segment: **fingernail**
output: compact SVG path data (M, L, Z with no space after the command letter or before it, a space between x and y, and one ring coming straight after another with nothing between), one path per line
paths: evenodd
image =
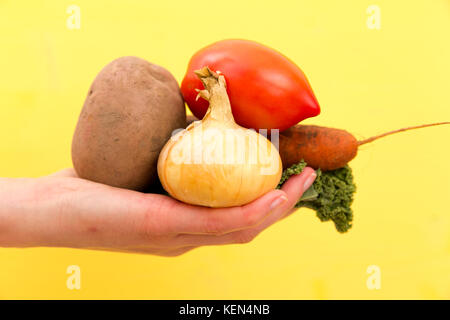
M305 181L303 188L303 191L305 191L310 188L314 181L317 175L316 172L312 172L314 173L311 173Z
M272 210L278 207L284 203L288 200L286 196L282 195L283 196L280 196L273 201L270 206L270 210Z

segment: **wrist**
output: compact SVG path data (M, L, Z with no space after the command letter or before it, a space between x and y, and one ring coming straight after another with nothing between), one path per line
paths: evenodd
M0 247L23 247L40 246L41 234L37 234L43 230L39 225L45 223L45 212L42 208L43 200L39 196L39 180L42 178L0 178Z

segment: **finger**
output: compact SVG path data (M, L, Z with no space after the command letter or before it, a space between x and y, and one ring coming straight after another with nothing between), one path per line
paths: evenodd
M196 246L190 246L186 247L178 248L171 250L170 250L160 254L160 255L168 257L174 257L182 255L198 247Z
M67 168L56 172L49 175L47 176L50 177L77 177L77 175L74 169L72 168Z
M167 257L174 257L179 256L188 252L198 247L194 246L186 246L188 247L173 248L167 249L169 248L148 248L142 247L126 249L127 250L123 250L120 252L132 253L145 254L149 254ZM114 251L119 251L121 250L111 249Z
M161 256L172 257L179 256L192 250L198 247L193 246L187 246L189 247L171 248L172 249L164 248L141 247L119 248L92 247L87 248L85 249L92 250L102 251L117 252L123 253L142 254L148 254Z
M261 223L253 227L228 233L223 235L204 235L182 234L175 237L168 241L168 245L173 246L191 246L233 244L238 243L247 243L254 239L257 235L277 221L293 208L303 193L315 179L316 175L314 170L310 168L305 168L301 174L291 177L285 184L282 189L286 194L289 200L272 210L271 214L261 221Z
M286 193L282 190L272 190L263 196L246 205L240 207L222 208L211 208L188 205L180 202L173 206L166 212L161 212L168 219L167 223L170 227L172 232L178 234L182 233L187 234L223 234L247 228L253 227L259 224L275 207L283 205L287 200Z
M290 204L289 208L281 219L291 214L297 210L295 206L298 202L302 196L304 192L310 188L314 182L317 176L315 170L307 166L300 175L293 176L284 184L282 188L288 195L292 195L290 200L294 200L288 204Z
M287 195L289 200L285 205L285 213L291 210L299 200L303 194L312 184L316 178L316 174L315 170L309 167L305 167L301 173L296 175L291 176L283 185L281 190L283 190Z
M289 178L287 182L284 183L282 190L285 191L288 197L288 201L284 205L283 209L277 214L270 215L266 221L258 227L257 231L261 232L261 231L265 229L283 217L290 212L295 209L295 206L303 194L310 186L313 183L316 176L314 169L306 167L301 174L295 175Z
M288 194L289 200L286 204L285 210L279 214L274 214L268 217L269 218L259 226L253 230L249 230L250 235L247 235L247 237L252 239L266 229L271 226L278 221L282 219L296 210L295 206L305 191L311 186L314 181L316 177L316 173L313 169L308 167L303 170L302 174L291 177L288 181L284 184L282 189ZM245 234L243 237L246 238Z

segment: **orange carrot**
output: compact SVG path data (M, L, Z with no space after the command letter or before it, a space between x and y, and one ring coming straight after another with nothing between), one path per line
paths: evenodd
M343 167L357 155L359 146L366 144L383 137L400 132L427 127L446 124L450 124L449 122L436 123L414 126L391 131L362 140L358 141L353 135L345 130L311 125L296 125L280 133L280 154L283 163L283 167L287 168L299 162L303 159L308 165L316 169L319 168L323 171L334 170Z
M283 167L286 168L298 163L303 159L310 167L324 171L334 170L343 167L349 162L356 157L359 146L366 144L383 137L400 132L439 125L450 124L450 122L440 122L403 128L391 131L362 140L358 140L350 133L344 130L340 129L311 125L296 125L280 133L279 142L279 152L283 163ZM188 116L188 124L196 120L196 117Z

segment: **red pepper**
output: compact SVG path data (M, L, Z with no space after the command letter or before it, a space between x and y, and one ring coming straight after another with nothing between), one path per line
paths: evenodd
M181 85L181 90L188 107L197 118L202 119L208 109L208 102L203 99L196 100L197 93L195 89L202 89L203 85L193 72L206 66L215 71L219 71L225 76L227 83L227 89L230 100L235 121L240 125L247 128L262 129L275 129L284 130L307 118L317 116L320 112L320 108L309 83L301 69L290 60L278 52L261 44L252 41L242 40L223 40L208 46L195 53L189 63L187 71Z

